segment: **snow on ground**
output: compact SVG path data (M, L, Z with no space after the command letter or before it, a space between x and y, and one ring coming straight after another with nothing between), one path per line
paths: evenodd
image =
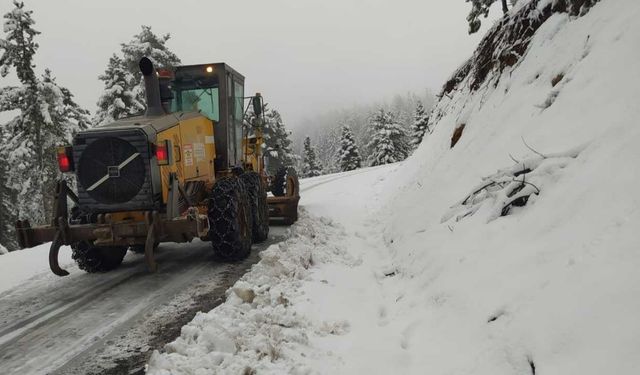
M640 236L640 199L636 191L639 184L640 98L640 3L634 0L602 0L584 17L573 19L561 14L553 15L537 32L524 59L493 86L469 93L467 82L437 105L445 115L412 157L400 164L305 180L301 192L304 211L299 222L291 228L291 239L262 253L262 260L228 294L227 302L211 312L199 314L176 341L151 357L149 374L261 373L480 374L639 374L640 332ZM452 131L463 123L467 125L458 144L450 150ZM526 193L528 200L512 205L508 203Z
M50 242L28 249L10 252L2 256L0 260L0 293L7 291L25 282L29 279L46 273L49 269L48 257ZM59 252L59 262L63 269L68 265L75 264L71 258L71 249L67 246L62 246Z

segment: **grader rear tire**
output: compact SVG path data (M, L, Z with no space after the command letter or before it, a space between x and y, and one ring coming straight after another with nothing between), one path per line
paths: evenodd
M236 261L244 259L249 256L251 249L253 224L250 206L247 199L248 195L244 183L238 177L222 177L216 181L210 195L208 206L208 215L210 223L209 235L214 253L217 258L224 261Z
M253 223L253 230L252 237L254 243L262 242L268 238L269 228L269 210L266 198L266 192L260 175L255 172L251 171L243 174L240 177L244 183L247 191L249 203L251 207L251 211Z
M121 246L112 246L102 247L96 246L86 241L71 244L72 252L72 258L77 264L80 269L88 273L94 273L111 271L119 266L122 262L127 251L127 247Z
M274 196L279 197L283 197L288 194L291 189L289 185L291 177L298 175L295 169L291 167L283 167L278 168L278 169L273 177L273 181L271 185L271 192Z
M118 267L122 262L127 250L127 246L114 246L102 247L94 246L92 242L86 241L82 241L71 244L72 252L72 258L76 263L80 269L88 273L108 272ZM77 224L84 224L90 221L89 215L83 214L77 206L74 206L71 211L70 223Z

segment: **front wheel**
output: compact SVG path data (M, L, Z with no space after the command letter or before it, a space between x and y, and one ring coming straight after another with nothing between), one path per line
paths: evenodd
M127 251L127 247L121 246L95 246L89 242L85 241L71 244L72 252L72 258L77 264L80 269L90 273L105 272L110 271L118 267L122 262Z
M264 185L260 176L257 172L250 171L243 174L240 177L245 185L250 205L253 224L253 230L252 237L254 243L262 242L268 238L269 228L269 211L267 201L267 197Z
M253 224L250 206L247 199L248 195L244 183L237 177L230 176L218 179L214 185L209 198L208 207L208 216L210 223L209 235L215 255L219 258L226 261L235 261L244 259L249 256L251 249Z

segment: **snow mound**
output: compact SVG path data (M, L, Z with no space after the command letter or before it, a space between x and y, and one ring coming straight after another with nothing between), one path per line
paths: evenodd
M307 332L316 332L320 335L339 335L348 331L348 322L313 322L300 313L292 301L302 293L300 289L303 281L308 278L311 267L330 262L353 264L354 260L336 245L343 234L337 225L326 219L313 218L302 210L299 221L291 227L287 240L271 246L260 254L261 260L226 293L227 301L209 313L198 313L192 321L182 328L181 336L173 342L166 345L164 353L154 352L148 364L147 374L162 375L166 374L253 373L278 373L305 374L313 372L311 368L301 362L298 352L307 347L309 340Z

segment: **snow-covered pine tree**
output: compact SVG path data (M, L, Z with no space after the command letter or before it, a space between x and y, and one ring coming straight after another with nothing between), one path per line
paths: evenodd
M4 78L9 74L10 69L14 68L21 86L11 86L0 89L3 111L19 111L19 114L3 126L6 139L2 145L4 157L2 161L7 163L6 172L5 188L13 191L13 196L17 198L17 205L13 206L14 216L24 213L31 221L39 221L43 216L42 197L40 187L30 183L37 180L43 164L43 153L35 148L42 142L41 127L44 121L39 94L39 83L33 68L33 57L38 47L33 38L40 33L33 28L32 11L25 10L23 3L14 0L14 9L4 15L5 20L4 27L6 38L0 40L0 47L3 53L0 59L0 72ZM28 197L28 201L23 200Z
M138 102L146 106L144 98L144 82L139 71L139 62L142 57L148 57L154 64L155 68L171 68L180 64L181 62L177 55L170 51L166 45L167 41L171 38L169 34L159 36L153 33L150 26L141 25L142 31L134 36L132 40L127 43L121 44L121 49L123 56L123 63L126 70L133 78L130 86L126 88L131 91Z
M17 248L16 238L14 234L14 225L16 221L14 204L15 206L16 191L5 184L8 177L9 167L6 161L8 157L8 149L0 146L0 255L2 252L2 248L15 249ZM1 144L5 144L7 138L0 126L0 140Z
M90 124L89 118L90 114L87 110L80 107L73 99L73 94L66 88L58 85L50 70L46 68L39 85L39 94L45 107L41 110L45 118L44 128L44 133L48 135L43 147L47 150L45 156L48 161L47 169L50 174L47 182L53 188L56 179L60 177L57 167L57 162L55 156L55 147L61 145L70 144L75 134L80 131L88 128ZM45 214L49 214L51 211L50 193L45 192ZM64 176L71 188L75 189L76 179L69 176Z
M318 164L315 151L311 144L310 137L307 136L304 141L303 161L302 168L302 177L313 177L321 175L322 168Z
M467 17L467 20L469 24L469 34L473 34L479 30L481 25L480 17L483 16L487 19L491 5L497 0L464 0L467 2L471 2L472 6L471 10ZM500 0L502 5L502 9L504 14L508 13L507 0ZM515 4L516 0L512 0L512 4Z
M348 126L342 126L342 133L340 142L341 146L339 153L339 161L340 167L342 171L349 171L357 169L361 167L361 158L351 130Z
M292 149L292 142L290 139L290 132L286 129L281 116L277 110L267 108L267 104L264 104L265 123L264 134L266 151L268 156L267 163L267 171L273 176L280 167L293 167L298 158L294 153Z
M410 143L413 149L418 147L422 141L424 136L429 129L428 128L429 115L426 112L423 105L419 102L416 108L414 120L411 130L411 138Z
M98 77L105 85L104 91L97 103L98 108L92 121L94 125L102 125L127 116L133 115L142 111L145 109L145 105L137 99L131 90L136 85L134 76L130 72L126 70L122 59L114 54L110 59L104 74Z
M42 77L40 95L48 107L44 114L48 113L51 120L51 126L50 135L56 134L59 138L52 140L59 145L65 143L69 143L78 131L87 129L90 126L89 111L80 107L73 99L74 95L68 89L57 84L56 80L52 75L50 69L46 69Z
M38 47L33 38L40 33L33 29L32 11L25 10L22 2L14 1L15 8L4 16L6 39L0 39L0 71L4 77L14 68L21 85L0 88L0 111L18 111L17 115L3 125L4 141L0 147L0 154L5 164L2 197L10 196L13 200L13 216L29 219L33 223L43 223L50 212L55 181L58 174L54 146L68 143L75 132L86 127L88 123L88 112L80 108L73 100L70 91L58 85L47 70L41 79L38 79L34 71L33 57ZM7 225L1 225L0 230L6 230Z
M370 152L369 163L372 166L380 165L397 162L406 159L410 151L405 130L394 118L393 114L382 109L370 119L370 126L373 131L373 135L367 146Z

